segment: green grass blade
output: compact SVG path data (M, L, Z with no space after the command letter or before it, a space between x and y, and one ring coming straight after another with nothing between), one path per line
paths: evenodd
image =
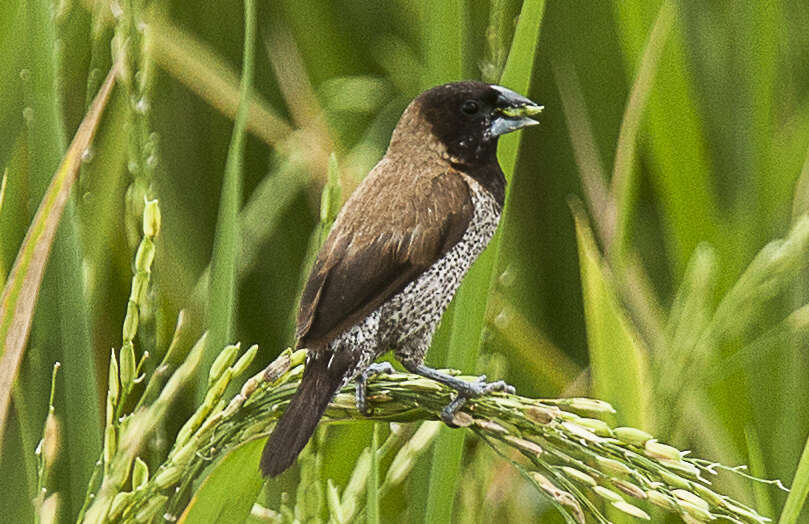
M11 389L17 375L33 317L33 313L49 252L55 236L56 230L68 199L71 187L76 178L81 162L81 154L90 145L113 87L117 68L113 68L108 75L90 110L82 122L48 188L25 238L0 299L0 346L2 350L0 361L0 436L4 432Z
M501 79L500 84L523 94L527 94L530 88L543 18L545 6L545 0L526 0L523 5L511 47ZM508 181L512 177L517 161L519 145L521 141L520 134L509 134L500 139L498 147L498 158Z
M439 522L451 522L458 477L459 478L463 454L464 432L454 431L446 427L442 427L436 440L432 454L432 459L429 478L429 486L427 496L427 506L424 516L424 523Z
M375 423L373 428L372 441L370 452L371 461L366 493L367 497L366 502L366 522L369 524L380 524L379 494L379 458L378 454L379 444L379 424Z
M768 478L762 451L761 443L752 425L745 428L745 434L750 466L750 473L757 478ZM763 515L775 515L769 489L769 485L757 482L753 484L753 489L756 503L755 507Z
M13 521L28 522L33 521L33 504L18 505L19 500L32 498L36 473L36 465L33 454L24 452L36 446L37 440L36 427L41 424L45 415L41 401L35 410L30 409L25 405L28 395L19 388L15 388L12 410L8 418L8 423L2 436L2 449L0 449L0 468L6 477L20 479L0 493L0 506L16 509L7 517ZM12 197L29 186L25 175L27 163L27 149L24 145L24 137L21 133L15 142L7 168L9 174L3 208L0 218L0 258L2 258L2 286L6 285L9 272L18 253L30 221L27 211L28 207L22 199ZM44 394L44 384L38 381L37 396ZM28 420L22 421L22 415L28 415Z
M0 236L2 240L0 244L0 263L3 279L3 285L21 245L26 230L30 223L27 203L21 199L13 197L27 190L28 182L25 176L16 176L15 173L25 173L27 162L27 153L23 134L19 134L14 142L12 152L4 171L8 173L7 185L2 214L0 214Z
M0 217L2 217L3 203L4 203L7 184L8 169L6 168L0 180ZM5 285L5 281L6 273L2 258L2 254L0 254L0 287L3 287ZM0 245L3 245L4 238L2 229L0 229Z
M274 12L276 19L283 20L295 36L295 41L307 63L312 82L317 86L326 79L358 71L359 49L350 45L349 35L334 21L350 16L345 10L345 5L317 0L287 0L280 2L273 2Z
M84 165L79 176L81 194L85 196L78 207L81 226L82 252L88 278L88 303L93 304L103 303L110 299L114 291L115 274L123 267L130 267L131 245L121 233L124 222L121 210L126 189L131 181L127 172L128 130L130 119L129 101L122 89L115 92L110 100L103 126L93 145L94 152L92 161ZM109 309L96 307L90 309L91 325L104 325L108 320ZM119 345L120 324L109 328L115 335L115 348ZM107 339L103 337L96 342Z
M795 183L792 199L792 219L794 220L806 213L809 213L809 149L803 140L790 136L790 147L784 148L774 156L780 159L787 158L792 158L800 161L800 174ZM809 110L802 116L800 126L802 131L801 136L809 135Z
M740 43L741 63L749 68L748 102L740 113L749 125L747 133L739 133L740 139L750 141L739 145L739 149L747 152L744 158L749 158L750 186L737 201L737 212L732 216L740 226L742 237L739 241L742 246L750 246L753 238L764 242L777 231L782 222L771 218L785 219L789 211L782 206L793 190L793 176L788 176L771 162L770 142L775 126L779 95L777 63L782 52L778 29L784 25L783 7L776 3L771 4L754 2L743 6L739 13L738 21L742 26L741 30L757 36ZM749 208L752 200L758 208L753 213ZM767 217L765 227L762 227L761 217Z
M529 92L539 42L540 30L544 16L545 4L544 0L526 0L522 7L512 43L500 82L504 86L524 94ZM502 231L510 228L509 222L518 218L510 219L509 209L514 193L513 188L506 195L506 201L499 231L475 265L480 273L488 276L487 292L490 293L495 289L497 276L505 269L505 255L499 254L502 235ZM508 182L512 181L519 153L522 133L511 133L500 138L498 146L498 159ZM477 270L473 266L472 271Z
M26 371L17 382L18 389L26 389L27 403L17 410L22 427L41 426L43 404L36 394L47 387L48 375L47 370L54 361L62 361L63 371L60 379L63 384L58 390L56 406L64 416L62 439L64 461L56 468L47 490L63 493L59 515L71 515L82 502L82 489L90 477L95 459L101 447L101 425L94 355L86 301L78 222L74 202L69 197L74 175L70 169L63 175L56 175L65 191L56 190L58 203L53 202L53 220L43 217L43 221L53 223L53 240L42 238L47 249L33 256L47 269L25 293L32 293L31 309L34 313L31 351L23 362ZM66 141L60 85L65 79L64 72L73 65L61 63L67 56L57 51L61 36L51 1L26 2L27 26L24 32L27 43L27 79L22 83L26 104L26 133L28 140L29 175L35 201L48 201L54 178L54 171L64 165ZM21 332L21 341L27 338L29 325ZM83 155L87 145L76 154Z
M674 6L667 3L661 7L644 50L637 76L633 84L621 123L611 180L607 186L608 177L602 163L593 129L595 123L588 116L581 84L570 60L562 59L553 63L554 78L557 84L587 207L594 224L594 230L609 259L617 280L622 284L617 286L638 324L638 328L652 348L660 347L663 317L656 293L636 251L627 249L626 243L638 183L635 171L637 141L643 116L654 80L661 53L675 18Z
M564 58L552 62L553 75L562 104L562 108L567 126L573 151L581 182L582 191L587 208L593 219L594 229L608 254L611 250L615 227L615 205L613 196L608 189L606 172L599 154L593 130L592 121L588 116L581 85L572 63Z
M662 56L648 105L645 130L651 154L652 180L664 211L664 227L674 273L680 275L686 266L691 253L700 241L708 240L723 253L728 239L720 233L722 220L712 185L710 168L703 128L695 99L691 95L692 87L684 50L684 38L682 28L675 23ZM656 13L656 3L615 2L615 9L619 39L628 67L627 75L630 80L636 76L651 23Z
M499 233L469 271L454 300L454 309L446 365L459 368L470 373L476 365L481 343L486 313L487 297L493 285L495 263L498 258ZM425 522L449 522L453 513L453 506L463 455L464 433L442 427L433 452L429 486L427 510L425 514ZM523 6L501 83L522 93L527 93L530 83L545 1L537 0L527 0ZM499 160L507 178L511 180L516 163L520 140L518 136L504 136L499 142ZM508 205L501 228L507 227L506 220Z
M774 460L775 465L770 465L771 470L792 473L806 438L806 424L795 424L794 421L806 420L806 402L794 402L794 398L809 398L809 383L806 379L809 374L809 363L805 346L805 337L797 336L784 342L785 346L775 346L790 348L782 362L785 366L784 380L780 380L780 397L784 400L780 421L772 423L781 429L778 439L772 439ZM809 211L809 150L806 138L809 134L809 107L804 105L790 121L771 137L772 141L770 153L770 173L781 178L792 178L784 175L790 173L799 173L792 188L791 217L793 224ZM809 270L804 269L794 287L791 300L792 307L796 308L806 303L809 299Z
M215 522L223 524L242 524L248 516L264 482L256 467L266 439L256 439L247 442L227 454L213 469L203 482L192 498L178 521L181 524L211 523Z
M56 90L57 63L53 47L56 39L56 28L52 19L50 2L39 0L27 3L28 54L27 68L22 76L26 106L24 112L27 128L30 162L30 171L35 198L40 198L44 195L54 169L63 155L66 141Z
M202 369L208 369L223 346L231 341L233 334L233 321L236 307L237 261L240 240L239 211L241 206L242 178L245 133L254 68L256 20L255 0L245 0L245 28L243 66L239 104L226 163L211 264L210 292L208 298L208 317L209 335L202 363ZM208 378L202 375L198 396L204 397Z
M651 93L660 60L667 39L675 20L675 6L670 3L664 3L659 11L639 64L637 75L633 83L621 124L610 186L610 192L616 211L614 236L609 251L613 262L619 262L627 241L632 208L634 204L637 182L635 165L637 144L643 116Z
M645 429L651 428L648 413L648 356L640 337L622 309L606 269L606 265L596 245L580 203L572 202L572 207L575 220L579 253L585 316L594 396L613 405L618 413L619 423ZM614 364L620 362L620 367Z
M424 44L427 61L422 82L425 89L446 82L464 79L464 46L466 42L466 14L467 0L453 0L445 2L425 2L421 4L424 27ZM464 438L463 432L454 432L442 427L433 449L427 493L426 510L423 515L424 522L450 522L457 480L460 472ZM470 362L474 366L475 360L466 351L477 353L477 349L470 346L461 347L461 341L456 335L461 317L468 314L467 319L474 323L473 312L476 296L462 297L467 293L462 286L454 300L449 328L442 330L436 338L437 343L442 342L443 335L447 338L446 355L442 363L467 369ZM474 267L466 277L467 285L474 278ZM477 338L467 337L466 342L477 344ZM462 312L456 315L459 304Z
M26 4L14 0L3 0L0 4L0 57L0 77L6 79L18 78L21 73L24 56L26 51L26 38L21 38L15 28L20 27L25 23L25 14ZM22 87L21 82L5 81L0 92L0 136L6 137L0 147L0 170L8 164L9 157L15 145L14 137L18 135L22 122L20 116L23 107Z
M465 32L468 0L452 0L438 3L428 1L420 3L423 26L423 39L427 63L424 70L423 87L428 88L450 81L462 80L464 76L464 48L467 36ZM460 471L464 438L463 432L453 432L446 428L442 428L433 450L426 499L426 509L423 514L424 522L449 522L452 514L457 480ZM465 299L462 285L445 320L453 322L444 326L435 338L435 347L447 339L446 346L439 347L431 361L466 369L470 362L474 364L476 357L472 358L464 351L476 352L477 339L467 338L475 345L462 347L461 342L456 336L456 320L466 313L472 314L475 304L473 295ZM465 279L467 286L474 277L474 267ZM435 359L446 347L446 355L443 361ZM454 314L460 305L461 315ZM474 323L474 317L468 317Z
M424 26L424 55L427 61L424 73L423 85L425 89L448 82L465 79L469 72L467 65L469 58L465 52L467 41L468 8L469 0L447 0L440 2L423 2L421 6Z
M68 484L63 486L69 496L71 513L75 513L82 504L84 487L91 477L94 463L101 449L101 413L98 395L98 374L96 369L87 304L84 295L84 282L75 208L72 202L68 201L63 214L63 220L53 245L51 267L54 276L50 278L50 272L46 272L42 292L42 304L56 294L58 299L53 303L58 313L57 319L47 314L49 323L58 321L58 325L49 326L59 337L50 340L53 350L48 351L51 359L62 362L64 389L58 393L57 407L64 413L65 445L65 455L68 459L69 471ZM38 342L42 340L35 335L34 340Z
M716 291L716 283L718 271L718 263L715 251L705 243L697 247L687 268L669 311L668 320L664 330L665 346L655 353L653 384L658 405L668 405L678 399L682 386L682 376L691 376L688 366L692 363L699 339L705 331L713 314L713 302ZM681 415L677 409L669 409L663 411L656 419L656 428L662 431L672 430Z
M788 496L780 517L777 524L794 524L798 521L809 491L809 440L808 438L802 454L791 486L791 490Z

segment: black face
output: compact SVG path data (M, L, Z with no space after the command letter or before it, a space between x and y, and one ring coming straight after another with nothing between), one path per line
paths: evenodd
M513 112L509 115L507 110L517 110L528 107L538 108L532 101L507 89L478 82L469 81L442 85L425 92L420 97L422 112L425 118L432 126L433 133L445 144L450 155L459 163L471 165L489 162L494 158L499 135L537 122Z

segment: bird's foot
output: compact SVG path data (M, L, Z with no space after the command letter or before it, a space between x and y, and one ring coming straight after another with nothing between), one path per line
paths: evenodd
M356 377L355 392L356 405L359 412L366 416L371 415L371 410L367 404L367 381L371 376L383 374L392 374L396 371L389 362L381 362L371 364Z
M512 394L515 393L515 388L504 381L500 380L492 382L486 382L486 376L481 374L475 382L470 382L458 381L462 384L448 384L458 391L457 395L453 399L441 412L441 418L449 427L457 427L454 422L455 416L459 409L465 404L468 399L483 396L491 392L500 391Z
M452 387L468 398L478 397L496 391L501 391L512 394L515 393L514 387L501 380L490 382L486 382L486 375L480 375L475 382L470 382L460 381L459 388L452 384Z
M442 410L441 419L452 428L457 426L454 422L455 415L468 399L482 396L495 391L500 391L512 394L515 393L515 389L502 380L488 383L485 375L479 376L475 382L467 382L423 365L404 364L408 370L419 375L435 380L452 388L458 392L451 402Z

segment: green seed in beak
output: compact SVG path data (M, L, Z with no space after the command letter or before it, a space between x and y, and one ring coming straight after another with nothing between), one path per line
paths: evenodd
M525 116L531 116L539 114L544 110L544 106L538 105L524 105L526 106L508 107L504 108L500 110L500 113L507 117L511 118L515 118Z

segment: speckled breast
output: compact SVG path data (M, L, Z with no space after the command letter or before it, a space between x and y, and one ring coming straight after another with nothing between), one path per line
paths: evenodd
M380 307L379 338L381 345L379 353L393 349L400 360L422 362L439 321L471 265L493 237L500 218L500 207L492 195L470 177L465 177L470 189L474 212L468 228L460 240L442 257L403 290Z
M333 339L328 347L329 363L333 360L335 352L348 350L356 353L357 361L353 369L344 379L345 385L384 352L392 349L400 361L422 363L439 321L471 265L493 237L501 215L501 209L494 197L472 178L464 176L470 189L474 212L468 228L462 237L452 248L421 275L364 319Z

